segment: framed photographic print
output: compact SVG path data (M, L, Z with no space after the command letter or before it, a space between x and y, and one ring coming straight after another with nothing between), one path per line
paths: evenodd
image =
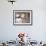
M13 24L16 25L32 25L32 10L13 10Z

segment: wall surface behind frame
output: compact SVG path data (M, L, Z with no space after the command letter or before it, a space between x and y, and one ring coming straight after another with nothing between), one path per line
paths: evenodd
M15 4L14 2L13 6L11 3L7 2L7 0L0 0L0 41L5 40L15 40L15 38L16 38L18 33L21 32L25 32L31 35L31 39L39 41L44 40L42 41L46 40L46 1L44 0L17 0ZM16 9L21 10L32 10L33 12L33 25L31 26L14 26L13 23L13 10L18 10Z

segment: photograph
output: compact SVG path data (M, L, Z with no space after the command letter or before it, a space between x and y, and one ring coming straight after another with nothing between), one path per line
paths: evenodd
M13 13L13 24L31 24L32 22L31 17L32 19L32 10L14 10Z
M0 0L0 46L46 46L46 0Z

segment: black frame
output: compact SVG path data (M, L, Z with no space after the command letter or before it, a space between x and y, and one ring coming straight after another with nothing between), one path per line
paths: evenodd
M28 25L32 25L33 23L33 11L31 10L13 10L13 25L21 25L19 26L24 25L22 26ZM16 11L30 11L31 12L31 16L30 20L31 18L31 23L27 24L15 24L14 20L16 20L14 18Z

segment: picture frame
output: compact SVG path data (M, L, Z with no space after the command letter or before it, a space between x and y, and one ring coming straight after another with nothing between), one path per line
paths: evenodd
M32 10L13 10L13 25L32 25Z

